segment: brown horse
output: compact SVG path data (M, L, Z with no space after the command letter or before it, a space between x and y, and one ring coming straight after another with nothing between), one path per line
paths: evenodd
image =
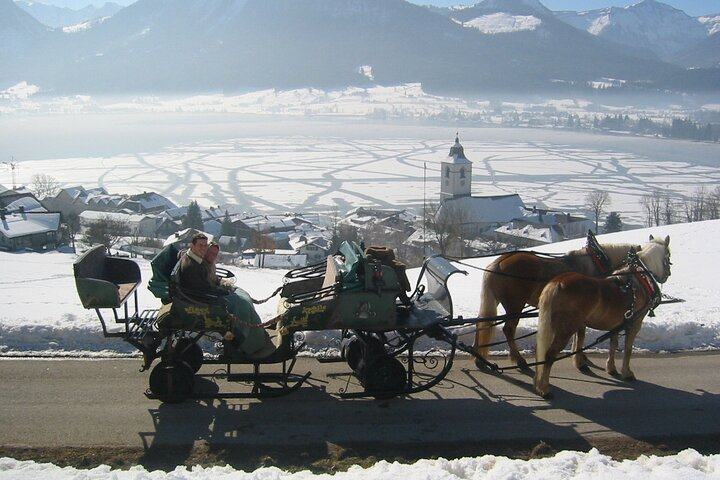
M670 275L670 265L669 236L662 240L650 237L650 242L625 266L615 271L612 276L601 279L573 272L561 274L550 281L544 288L540 297L536 356L537 362L541 362L536 369L534 383L536 392L543 397L549 397L549 375L554 360L569 341L570 337L586 327L608 331L626 330L626 335L621 378L632 381L635 377L629 366L630 357L634 340L647 313L659 304L660 292L656 282L664 283ZM617 345L617 336L615 334L606 368L608 373L615 374L614 351Z
M640 249L640 246L631 244L604 244L599 246L601 251L591 248L593 238L588 247L570 252L563 256L555 257L520 251L503 254L488 266L483 276L479 317L485 319L497 317L497 305L501 303L506 313L503 329L509 348L510 359L521 368L528 369L527 363L520 353L515 340L515 335L521 313L527 304L537 308L540 295L545 284L559 274L567 272L579 272L593 276L601 276L606 275L623 265L631 248ZM476 324L476 331L473 349L478 355L488 359L489 344L494 337L494 327L486 321L481 321ZM584 356L577 359L576 365L580 368L584 365ZM484 367L482 361L476 361L478 368ZM606 259L601 259L603 252Z

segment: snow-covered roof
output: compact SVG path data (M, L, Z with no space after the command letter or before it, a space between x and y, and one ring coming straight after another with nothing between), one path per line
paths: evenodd
M326 250L330 248L331 240L326 237L320 232L295 232L290 234L288 240L290 247L296 250L308 245L313 245Z
M240 221L248 227L257 231L266 232L273 230L287 230L289 229L294 230L296 223L294 217L266 215L259 215L252 217L244 218Z
M564 239L562 235L554 225L532 225L528 224L515 228L512 223L500 227L495 230L496 233L508 235L515 237L530 239L538 242L547 243L552 243L561 241Z
M226 212L231 217L243 214L243 209L239 206L231 205L223 206L211 207L203 210L203 218L209 218L224 219Z
M172 220L177 220L181 218L187 214L188 207L179 207L175 208L168 209L158 214L158 216L166 217Z
M499 196L487 196L481 197L469 196L447 199L441 204L438 216L441 220L447 215L451 215L454 222L465 224L481 224L504 223L523 216L524 206L522 201L518 194Z
M163 246L166 246L173 243L180 242L189 243L194 235L197 233L203 233L208 237L208 241L213 241L214 236L206 232L205 232L191 228L187 228L180 231L176 232L171 235L164 241Z
M130 223L138 223L146 219L154 218L148 215L121 213L117 212L97 211L87 210L80 213L79 218L84 221L92 222L108 218Z
M33 197L22 197L5 206L8 212L18 211L22 208L26 212L48 212L41 204L38 200Z
M138 202L145 209L153 209L158 207L173 208L177 208L177 205L165 197L153 192L143 192L145 193L130 196L125 202Z
M35 234L39 234L58 230L60 225L60 213L34 212L27 212L22 214L18 213L9 214L5 215L5 219L0 222L0 233L8 238L16 238Z
M60 190L56 196L64 193L73 200L83 197L87 195L87 191L81 186L75 186L71 187L67 187Z

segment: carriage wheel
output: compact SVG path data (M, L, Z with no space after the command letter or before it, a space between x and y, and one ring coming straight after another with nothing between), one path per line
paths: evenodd
M188 338L179 338L175 346L175 350L179 356L180 360L185 362L190 366L194 373L197 373L201 367L203 362L203 352L201 347L195 342Z
M194 385L194 373L191 367L185 361L162 361L154 367L150 375L149 383L150 391L159 398L162 402L169 403L174 403L181 402L184 396L192 392Z
M363 356L364 349L361 340L355 336L343 340L342 345L342 355L352 370L356 370Z
M403 392L406 388L407 382L407 373L401 362L394 357L386 356L382 356L375 359L366 369L363 384L366 392L370 393L377 398L388 398Z

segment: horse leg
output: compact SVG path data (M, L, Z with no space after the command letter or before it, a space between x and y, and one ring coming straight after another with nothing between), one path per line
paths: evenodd
M610 337L609 346L608 358L606 364L606 372L611 375L615 376L618 374L615 363L615 353L617 349L618 345L618 336L619 335L615 334Z
M473 351L479 356L486 360L488 359L490 346L489 345L493 339L495 331L495 327L483 321L476 322L475 336L473 346ZM478 368L482 369L486 366L482 360L476 358L475 363Z
M538 356L538 361L543 361L545 364L538 365L535 373L534 384L535 390L537 394L546 399L552 398L549 381L551 368L554 363L555 359L568 342L571 334L565 335L561 333L555 333L551 345L546 351L542 360Z
M640 329L642 317L634 322L632 328L627 331L625 341L623 356L623 364L621 372L621 377L623 380L632 381L637 380L630 368L630 359L634 341Z
M488 271L484 275L481 293L479 317L482 319L487 318L493 318L497 316L497 306L499 302L495 294L493 285L495 278L490 275L494 272ZM473 347L473 351L483 359L487 360L489 356L490 344L494 337L495 331L495 327L492 322L480 321L476 323L475 337ZM476 358L475 363L479 369L484 369L486 366L482 359Z
M589 370L588 362L587 357L584 352L579 351L582 349L584 342L586 330L585 327L581 327L576 333L573 338L572 352L574 353L573 359L575 367L582 372L588 372Z
M525 359L523 358L518 349L515 337L520 318L519 317L525 305L524 301L520 302L521 301L515 301L512 303L502 303L506 313L506 319L503 326L503 332L506 338L508 345L510 360L518 366L521 370L526 371L530 370Z

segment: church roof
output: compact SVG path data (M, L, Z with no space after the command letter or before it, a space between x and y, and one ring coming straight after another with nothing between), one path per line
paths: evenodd
M455 221L465 224L484 224L505 223L522 216L524 205L521 198L518 194L508 194L510 195L474 197L476 196L466 196L448 199L443 202L438 213L441 217L445 215L451 215L456 216Z
M459 141L459 138L456 134L455 143L450 149L448 156L451 160L450 159L450 163L459 164L471 164L472 162L465 157L464 150L462 146Z

